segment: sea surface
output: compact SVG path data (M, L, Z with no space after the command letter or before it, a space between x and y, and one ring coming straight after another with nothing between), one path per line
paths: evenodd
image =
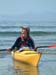
M31 30L30 34L33 39L35 43L35 46L50 46L56 43L56 21L38 21L34 22L33 20L33 22L25 21L11 21L3 20L1 21L0 22L0 50L6 49L12 47L12 46L17 38L20 34L21 29L20 27L24 25L25 25L29 26ZM35 67L24 64L19 62L19 63L13 60L11 54L6 51L0 51L0 75L56 75L56 48L50 48L46 47L48 48L40 48L36 51L43 53L42 54L38 67Z

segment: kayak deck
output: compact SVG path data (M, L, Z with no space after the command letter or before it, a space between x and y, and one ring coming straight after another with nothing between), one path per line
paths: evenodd
M38 66L39 61L41 57L41 53L38 53L34 51L29 51L31 50L27 51L23 51L21 52L17 51L13 52L15 51L10 52L12 53L12 56L15 60L23 62L34 66Z

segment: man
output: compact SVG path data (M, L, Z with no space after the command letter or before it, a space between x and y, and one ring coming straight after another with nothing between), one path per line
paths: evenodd
M15 50L15 48L18 50L20 50L20 48L25 47L29 47L29 48L34 50L35 48L34 42L33 41L31 37L30 36L30 28L26 26L22 26L21 29L22 27L21 34L17 39L11 49L11 50Z

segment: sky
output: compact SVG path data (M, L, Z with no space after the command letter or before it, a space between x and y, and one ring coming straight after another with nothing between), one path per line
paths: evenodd
M56 0L0 0L0 17L2 15L3 17L4 15L8 15L8 16L11 15L11 16L16 16L17 15L17 16L20 15L20 16L27 16L27 17L31 15L31 16L33 16L33 19L36 14L38 17L39 15L41 16L44 15L44 18L47 13L48 16L50 15L51 17L53 17L53 15L55 15L56 14ZM50 14L51 14L51 15Z

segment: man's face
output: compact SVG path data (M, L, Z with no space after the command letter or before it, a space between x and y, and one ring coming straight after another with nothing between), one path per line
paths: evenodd
M26 38L27 36L27 30L26 29L22 29L21 32L22 36Z

